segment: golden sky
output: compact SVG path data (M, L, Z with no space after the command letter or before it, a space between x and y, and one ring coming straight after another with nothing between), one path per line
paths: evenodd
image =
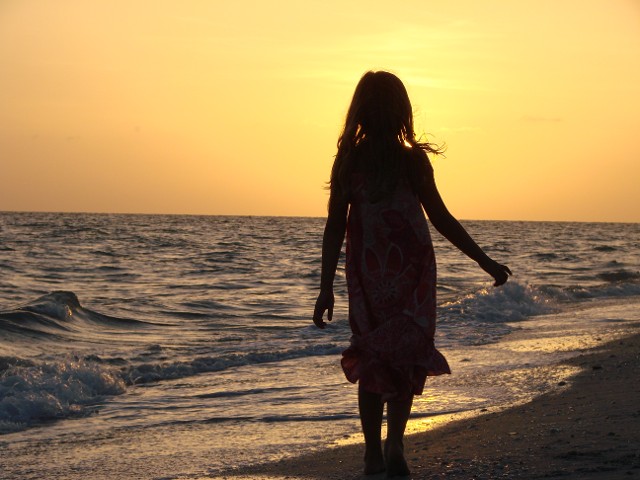
M460 219L640 221L640 0L472 0L360 1L76 0L0 0L0 210L324 216L327 198L325 190L338 136L355 84L367 69L384 69L396 73L406 84L416 113L417 128L432 142L448 144L447 157L434 159L437 183L450 210Z

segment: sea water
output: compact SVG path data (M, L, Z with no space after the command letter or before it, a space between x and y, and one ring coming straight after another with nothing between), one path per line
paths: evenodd
M213 478L230 468L277 459L358 438L356 388L345 380L338 361L349 340L346 288L342 263L337 272L335 318L324 331L313 327L311 315L319 283L323 218L314 218L18 213L0 213L0 477L12 478ZM640 224L466 221L462 223L491 257L510 266L515 274L505 286L494 288L484 271L432 230L438 265L438 323L436 344L452 365L453 375L429 379L423 396L416 398L412 428L417 431L444 414L481 411L525 401L568 380L575 371L547 368L550 364L631 330L640 319Z

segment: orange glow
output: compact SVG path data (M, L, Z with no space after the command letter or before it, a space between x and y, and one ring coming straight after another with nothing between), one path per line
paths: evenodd
M0 210L31 210L324 216L327 181L341 125L356 82L367 69L388 69L404 80L415 108L418 131L429 132L428 141L448 144L447 159L434 159L438 185L452 212L460 218L546 220L640 221L640 144L637 140L640 111L640 5L632 0L601 2L566 1L475 2L413 1L403 5L403 16L388 2L298 2L290 1L229 3L197 0L145 2L61 0L5 2L0 7L0 160L3 184L0 194Z

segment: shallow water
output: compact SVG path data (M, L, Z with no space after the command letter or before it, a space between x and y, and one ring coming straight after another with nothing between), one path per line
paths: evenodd
M215 473L225 466L248 464L357 439L356 389L345 381L337 361L349 338L343 270L336 281L337 305L334 322L323 332L311 326L310 318L319 278L322 219L287 218L99 215L0 213L0 372L0 467L11 468L22 478L82 478L88 467L110 478L125 478L126 468L144 469L143 478L194 478ZM526 222L462 222L491 256L510 265L516 276L504 287L495 290L477 266L433 233L439 267L439 325L436 343L451 363L455 375L429 379L425 395L416 401L415 428L426 428L434 415L473 411L520 402L549 389L572 373L548 369L549 364L624 332L636 321L640 291L639 225ZM107 458L121 458L116 466Z

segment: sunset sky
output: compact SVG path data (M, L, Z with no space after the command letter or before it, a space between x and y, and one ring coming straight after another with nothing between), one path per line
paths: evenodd
M450 211L460 219L640 221L640 0L365 1L69 0L0 0L0 210L323 216L326 211L328 177L337 140L354 87L364 71L382 69L396 73L406 85L414 107L418 131L430 141L448 146L446 158L433 159L437 183Z

